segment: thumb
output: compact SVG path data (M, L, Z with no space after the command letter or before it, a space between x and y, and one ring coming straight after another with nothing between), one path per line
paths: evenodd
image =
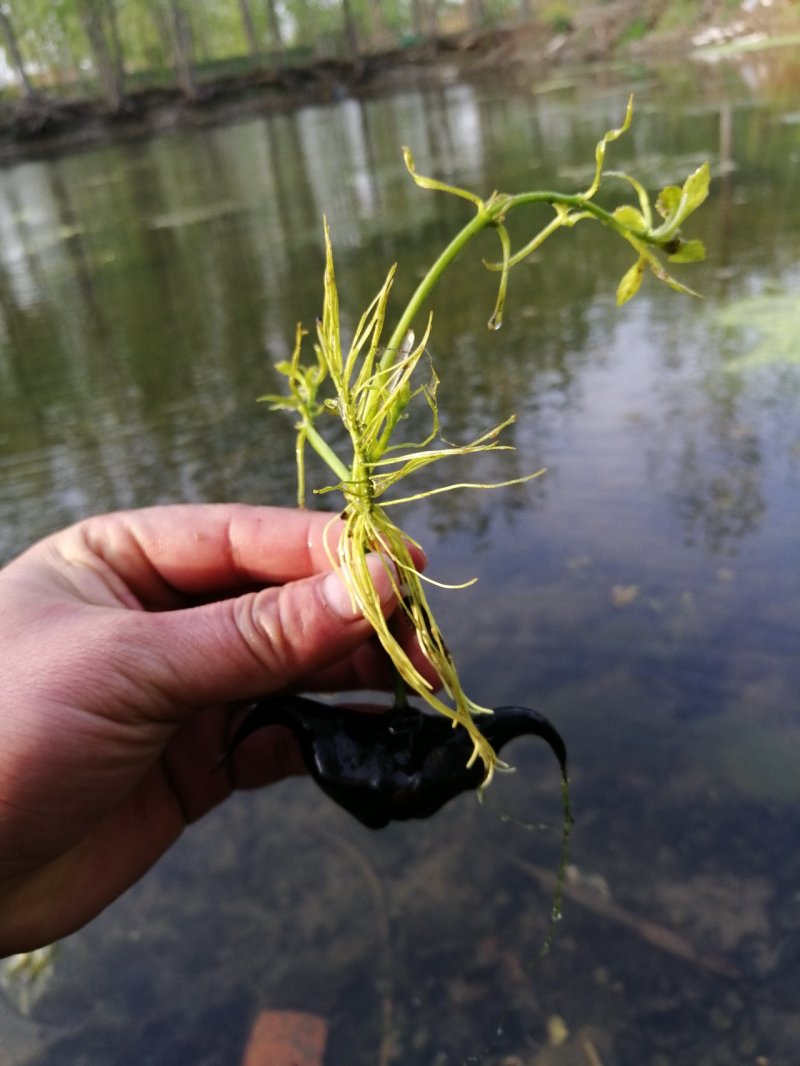
M340 572L331 572L208 605L158 614L136 614L136 622L145 629L135 638L147 647L147 676L140 679L172 703L192 707L202 704L247 699L300 684L306 676L346 658L370 637L373 629L354 605ZM379 555L370 555L367 564L386 616L396 605L393 577Z

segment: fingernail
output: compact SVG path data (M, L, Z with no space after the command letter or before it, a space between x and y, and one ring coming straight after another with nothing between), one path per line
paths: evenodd
M349 589L339 571L332 571L323 578L321 589L322 597L329 608L336 616L345 621L350 621L362 615L361 610L357 607ZM367 556L366 563L382 605L390 602L394 594L390 577L382 560L376 553Z

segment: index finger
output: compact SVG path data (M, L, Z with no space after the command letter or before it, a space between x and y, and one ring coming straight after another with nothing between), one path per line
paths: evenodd
M285 508L248 506L243 504L167 505L94 517L78 524L69 532L95 556L108 565L142 604L152 609L173 606L180 596L197 596L268 584L283 584L329 570L332 566L324 543L334 552L344 523L334 514Z

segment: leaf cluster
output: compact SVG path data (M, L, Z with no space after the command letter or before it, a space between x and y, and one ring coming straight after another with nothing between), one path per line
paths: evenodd
M681 224L707 199L710 182L709 163L704 163L687 177L682 187L671 185L664 188L656 199L655 208L662 221L660 225L654 225L652 208L647 192L637 180L622 172L618 175L632 185L638 195L639 208L629 205L620 206L614 212L614 217L624 228L623 236L639 254L637 260L621 279L617 291L617 305L623 305L638 292L646 268L650 268L656 277L677 291L697 296L696 292L679 282L664 269L656 249L663 250L670 262L687 264L705 259L705 246L699 239L685 240L681 235Z
M550 236L561 228L570 228L585 220L600 222L626 240L637 252L637 261L626 273L617 288L617 304L622 305L634 296L640 287L645 268L649 267L657 278L678 291L698 295L670 275L661 262L662 255L674 263L696 262L704 258L705 250L701 240L683 240L680 227L708 196L710 168L706 162L685 180L683 187L667 186L658 196L655 207L663 222L655 225L648 192L639 181L625 172L604 170L608 146L629 130L633 115L633 100L631 96L622 125L606 132L595 147L595 173L589 187L577 194L545 190L513 194L493 192L485 201L470 191L420 175L416 170L411 151L404 149L405 163L415 182L424 189L440 191L468 200L476 207L475 230L491 227L497 232L501 247L501 259L497 262L484 261L485 267L501 274L494 310L488 323L490 329L498 329L502 323L510 271L537 251ZM556 216L514 252L505 221L510 212L520 207L535 204L549 204ZM594 201L604 179L608 177L621 179L632 187L637 197L637 205L625 204L610 213Z

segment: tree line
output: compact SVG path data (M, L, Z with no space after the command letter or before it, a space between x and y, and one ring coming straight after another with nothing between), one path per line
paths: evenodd
M103 97L110 110L120 110L131 87L151 84L176 83L190 100L196 98L201 79L226 70L263 68L310 60L318 56L338 56L353 59L366 52L426 40L460 29L485 27L501 19L529 14L529 0L0 0L0 43L17 92L30 102L45 94L77 89Z

